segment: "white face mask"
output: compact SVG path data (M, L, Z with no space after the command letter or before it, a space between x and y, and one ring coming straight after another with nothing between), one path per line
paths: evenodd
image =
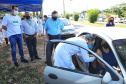
M13 14L15 15L18 15L18 11L15 11L15 9Z

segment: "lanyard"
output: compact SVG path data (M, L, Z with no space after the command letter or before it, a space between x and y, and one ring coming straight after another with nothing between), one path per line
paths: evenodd
M26 20L26 21L29 25L30 27L31 25L31 19L30 21Z

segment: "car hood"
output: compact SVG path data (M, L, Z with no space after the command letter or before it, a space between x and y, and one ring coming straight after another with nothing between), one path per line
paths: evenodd
M64 26L64 29L74 29L76 28L72 25L68 25L70 26Z

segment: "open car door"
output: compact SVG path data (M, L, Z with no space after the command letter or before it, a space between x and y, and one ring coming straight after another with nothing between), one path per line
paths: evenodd
M51 40L51 42L59 42L66 43L72 45L77 46L81 48L86 50L98 58L99 60L105 64L105 66L106 74L103 76L101 76L85 72L78 71L76 70L72 70L64 68L53 66L46 66L46 68L44 70L44 79L46 84L123 84L123 80L122 76L118 73L107 63L95 53L89 49L84 47L83 45L72 42L60 40Z

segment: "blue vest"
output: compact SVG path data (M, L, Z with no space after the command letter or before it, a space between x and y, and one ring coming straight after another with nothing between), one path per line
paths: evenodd
M105 53L101 47L100 51L101 50L103 58L110 66L114 66L117 67L117 62L113 53L111 50L111 48L109 52L110 53ZM98 70L104 70L104 69L98 62Z

